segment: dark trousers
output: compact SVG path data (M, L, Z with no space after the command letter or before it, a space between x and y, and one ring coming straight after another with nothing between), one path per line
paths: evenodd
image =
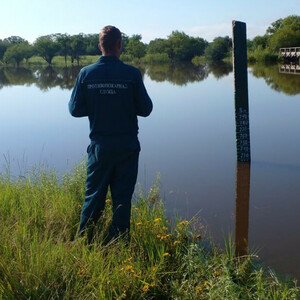
M113 214L112 223L110 227L110 238L114 238L123 233L130 231L130 221L131 201L137 177L138 165L139 149L135 150L127 150L121 149L105 150L98 144L91 144L88 149L87 176L85 198L81 213L81 219L79 231L79 235L83 233L87 228L88 224L95 224L99 219L104 209L108 186L110 186L113 208Z

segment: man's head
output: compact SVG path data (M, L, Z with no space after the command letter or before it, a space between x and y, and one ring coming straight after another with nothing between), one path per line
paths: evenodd
M99 48L104 56L115 56L119 57L121 53L122 45L122 38L120 30L118 28L108 25L110 26L105 26L101 31L99 35Z

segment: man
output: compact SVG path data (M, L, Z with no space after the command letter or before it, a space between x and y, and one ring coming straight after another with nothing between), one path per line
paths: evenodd
M105 26L99 34L99 48L103 55L96 63L83 68L78 75L69 104L69 110L72 116L77 117L88 116L90 125L90 138L91 142L87 149L88 155L85 200L82 208L79 235L83 234L89 226L96 224L104 209L108 186L110 187L113 205L113 216L109 234L111 239L115 238L122 234L129 234L130 222L131 200L137 177L140 146L137 136L138 128L137 116L147 117L152 112L152 103L143 84L141 73L138 69L123 63L119 60L122 47L122 41L121 32L115 26Z

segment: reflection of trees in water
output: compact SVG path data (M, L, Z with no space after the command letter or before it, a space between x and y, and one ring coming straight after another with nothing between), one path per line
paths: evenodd
M1 68L0 71L0 88L5 87L3 86L18 85L29 85L35 82L35 79L33 74L31 70L24 68Z
M211 72L217 80L228 75L233 71L233 67L231 63L224 62L220 62L217 64L212 64L208 66L209 68L209 72Z
M5 86L16 85L29 85L34 84L42 90L47 90L51 88L59 86L63 89L72 89L75 83L76 79L81 67L65 67L59 68L49 66L45 68L40 68L42 67L28 69L24 68L0 68L0 88Z
M264 78L265 82L273 89L279 92L283 92L289 95L295 95L300 94L300 76L298 75L285 74L279 73L279 65L270 65L256 64L251 66L252 70L252 74L256 77L260 78L260 77Z
M151 65L147 67L147 73L151 79L158 82L167 81L172 83L176 85L184 85L190 82L201 81L208 77L209 72L207 66L195 66L191 64L161 64L159 65Z
M42 90L47 90L51 88L59 86L63 89L71 90L73 88L76 79L81 67L53 67L49 66L45 68L39 67L27 69L25 68L20 68L0 69L0 88L9 85L29 85L34 84ZM195 66L191 64L161 64L159 65L151 65L146 67L142 66L138 66L143 77L147 73L152 80L160 82L163 81L167 81L177 85L185 85L190 82L196 82L201 81L207 78L211 71L217 79L227 75L231 72L232 68L229 64L223 64L210 66L206 65L200 66Z
M76 78L81 68L82 67L75 67L67 68L69 67L59 68L53 68L49 66L46 68L40 69L35 72L36 78L36 85L42 90L46 90L50 88L59 86L63 89L72 89L75 83Z

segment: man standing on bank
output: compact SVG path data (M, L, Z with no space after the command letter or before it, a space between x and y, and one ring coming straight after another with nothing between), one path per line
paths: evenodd
M99 34L99 49L103 54L97 62L81 69L76 81L69 104L69 111L73 117L88 117L90 125L90 138L91 142L87 149L88 155L85 200L82 208L79 235L83 234L90 225L95 225L104 209L108 186L110 186L113 206L113 217L109 233L110 240L116 238L121 234L129 234L130 224L131 200L136 182L138 169L138 160L140 149L138 137L138 127L137 116L147 117L152 112L152 102L145 89L140 71L136 68L122 63L119 59L122 48L122 39L120 30L113 26L105 26Z

